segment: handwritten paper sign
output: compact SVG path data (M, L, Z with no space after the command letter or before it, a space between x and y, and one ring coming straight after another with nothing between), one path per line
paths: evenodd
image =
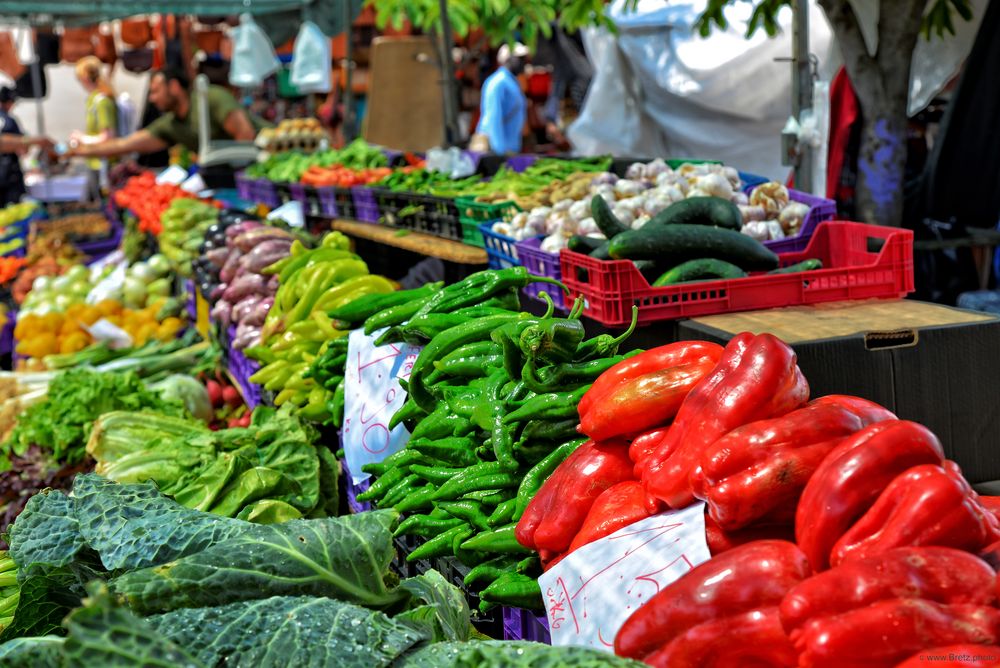
M539 582L543 595L553 646L584 646L611 652L616 634L629 616L662 589L711 557L705 540L704 503L698 503L682 510L670 511L639 521L608 536L578 549L541 576Z
M361 469L364 464L379 462L404 447L409 438L408 430L401 424L389 431L388 422L406 400L406 392L399 385L399 378L408 379L413 365L420 351L419 347L406 344L375 346L374 342L385 330L379 330L367 336L360 328L349 333L347 361L345 371L345 413L342 434L342 442L348 467L355 485L371 477Z
M173 165L163 171L157 176L155 180L158 185L167 184L179 186L188 179L188 171L177 166Z

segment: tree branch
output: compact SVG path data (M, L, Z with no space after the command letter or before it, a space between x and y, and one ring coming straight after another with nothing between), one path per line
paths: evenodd
M880 82L871 78L878 77L878 65L875 59L869 55L857 17L848 0L818 0L820 7L824 10L839 44L848 74L857 93L862 102L871 101L879 94Z

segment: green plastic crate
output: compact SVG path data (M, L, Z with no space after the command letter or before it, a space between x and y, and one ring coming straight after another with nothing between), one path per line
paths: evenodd
M484 248L484 242L479 228L481 224L493 223L504 219L508 219L521 210L513 201L494 203L477 202L474 198L456 198L455 202L459 211L459 218L462 228L462 239L464 243Z

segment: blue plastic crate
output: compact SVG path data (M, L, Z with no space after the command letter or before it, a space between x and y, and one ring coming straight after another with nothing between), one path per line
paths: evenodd
M494 232L491 224L484 224L479 226L484 242L488 257L488 266L492 269L503 269L515 266L521 266L515 246L516 242L514 238Z
M744 189L755 187L763 183L769 182L771 179L754 174L741 171L737 171Z

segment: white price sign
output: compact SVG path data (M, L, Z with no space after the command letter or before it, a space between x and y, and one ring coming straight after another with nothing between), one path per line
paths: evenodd
M345 371L345 412L342 433L342 443L348 468L355 485L370 477L361 470L364 464L379 462L404 447L410 437L407 429L401 424L390 430L388 424L392 416L405 402L407 394L400 386L399 379L408 379L413 365L421 348L404 343L375 346L374 342L385 330L379 330L367 336L360 328L349 333L347 361Z
M705 539L704 504L698 503L685 509L658 514L623 528L611 535L577 549L539 578L553 646L583 646L613 652L614 639L624 622L633 612L665 587L711 557Z

